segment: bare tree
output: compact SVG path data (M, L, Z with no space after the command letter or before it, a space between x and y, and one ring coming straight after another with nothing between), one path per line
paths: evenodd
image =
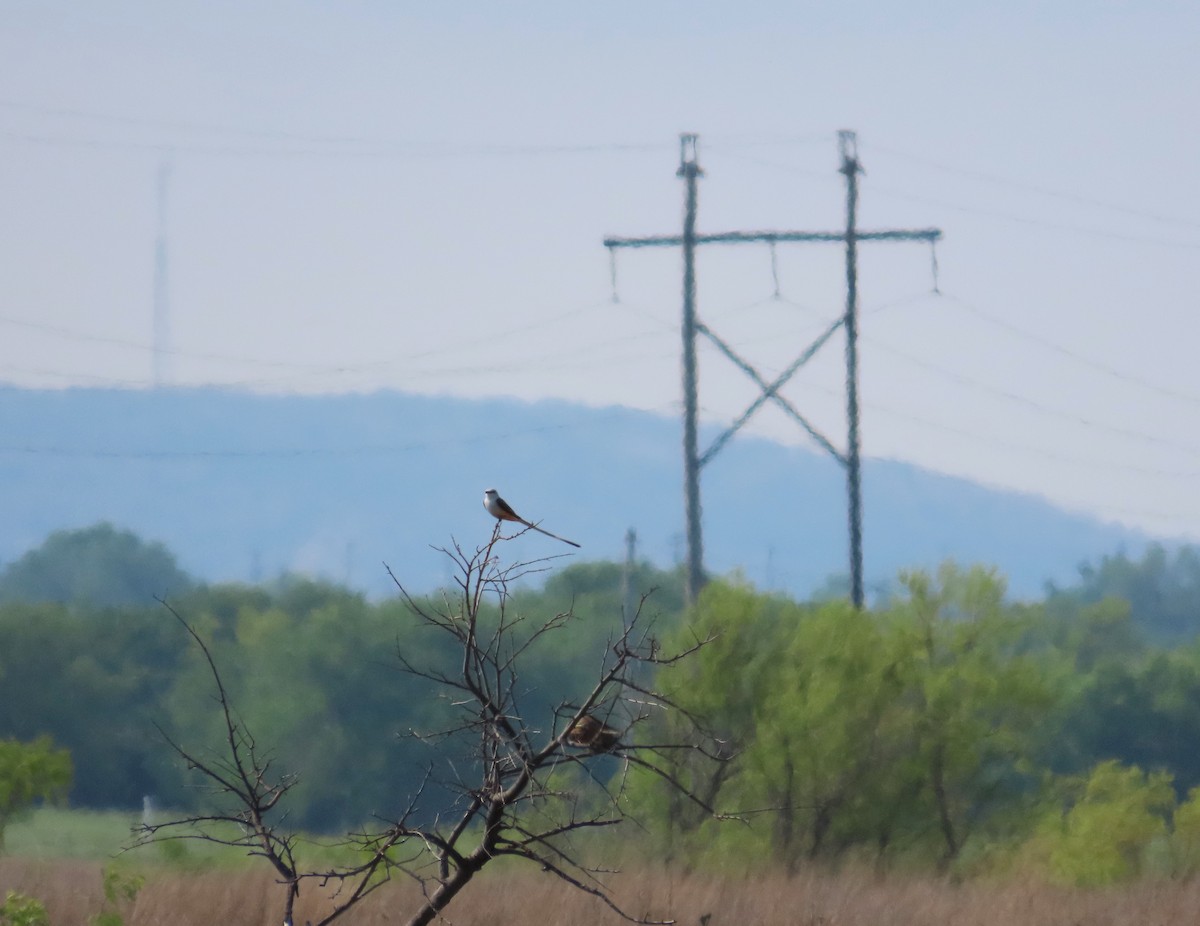
M621 796L632 770L655 777L704 814L716 815L708 803L674 772L673 757L683 750L717 763L728 754L697 719L656 688L658 674L685 660L708 642L697 638L677 652L665 653L652 631L643 600L585 674L591 680L544 713L524 706L521 667L547 635L565 630L574 617L570 611L537 618L517 612L509 588L524 575L548 568L545 560L503 565L496 554L502 541L499 522L488 543L469 554L456 544L442 551L456 563L455 587L435 603L412 596L388 569L414 619L449 642L454 661L427 666L400 645L396 651L402 670L426 682L431 696L444 697L451 720L442 730L409 733L431 746L434 755L402 814L345 839L359 850L357 865L316 871L303 870L297 861L297 836L282 829L281 804L295 776L273 774L270 761L234 710L210 650L195 630L168 605L208 660L224 722L225 738L215 758L199 755L166 736L170 745L210 786L220 810L136 828L139 844L166 839L200 839L238 847L267 860L276 872L284 898L284 923L291 923L296 900L305 882L331 890L332 908L316 926L332 922L398 873L420 884L422 899L407 922L419 926L435 919L490 861L508 856L524 859L605 903L619 916L636 923L668 923L627 914L612 896L604 878L614 870L588 862L573 838L627 820ZM651 730L677 731L655 743ZM657 715L668 715L671 723L649 723Z

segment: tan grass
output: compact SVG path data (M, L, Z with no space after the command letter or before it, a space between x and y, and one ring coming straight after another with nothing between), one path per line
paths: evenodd
M1124 888L1089 891L1018 882L956 884L935 877L895 876L880 878L866 872L809 870L789 879L779 873L741 879L640 869L613 877L614 892L629 913L674 919L683 926L695 926L709 913L708 926L1075 926L1169 926L1196 921L1200 905L1200 882L1146 882ZM126 918L126 926L279 926L280 894L268 870L188 872L146 868L147 883ZM447 912L445 922L460 926L615 926L622 922L601 903L533 870L483 872ZM81 926L103 906L100 863L0 859L0 896L10 888L44 901L54 926ZM350 926L380 926L405 922L418 898L412 884L389 884L340 921ZM318 916L328 903L307 887L298 909L297 923Z

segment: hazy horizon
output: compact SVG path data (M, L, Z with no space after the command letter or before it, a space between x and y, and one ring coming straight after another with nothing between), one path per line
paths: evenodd
M615 300L604 236L679 233L682 204L678 133L699 133L699 230L840 230L844 208L835 132L857 130L861 163L859 228L941 228L936 282L927 245L864 243L860 252L862 437L865 454L1050 499L1059 506L1161 535L1200 537L1200 505L1191 489L1200 468L1200 369L1191 356L1200 333L1193 289L1200 230L1200 128L1188 117L1200 78L1200 7L1182 3L948 4L903 9L881 2L839 7L776 2L494 6L476 2L418 7L382 4L82 2L0 3L0 181L5 282L0 310L0 381L28 387L150 387L156 381L291 395L395 390L464 397L556 398L597 408L617 404L674 417L679 414L679 253L661 248L617 255ZM838 246L801 244L766 247L704 247L697 261L699 316L769 378L784 368L843 310L844 267ZM844 444L842 342L835 336L784 392L832 442ZM703 421L718 427L737 417L757 393L743 373L702 342L700 399ZM158 185L165 164L166 330L154 331L155 246L160 230ZM788 418L766 407L747 432L791 444L813 446ZM23 434L7 426L0 454L21 452Z

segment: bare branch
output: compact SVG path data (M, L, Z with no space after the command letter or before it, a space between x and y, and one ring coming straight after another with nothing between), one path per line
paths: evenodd
M234 709L208 644L174 609L162 602L188 633L208 664L224 726L221 756L210 760L159 730L170 748L211 786L215 797L228 804L208 813L140 828L139 843L172 839L196 839L237 847L272 864L284 889L284 915L289 923L302 884L312 883L331 893L332 908L317 926L329 924L399 873L421 886L421 902L408 921L411 926L433 922L485 866L502 855L523 858L597 899L627 922L659 926L673 922L630 915L613 899L602 877L612 871L587 864L571 847L571 839L627 820L621 797L631 768L653 775L707 816L721 817L672 765L669 756L686 754L721 764L731 752L690 713L657 688L656 673L682 663L710 641L696 637L679 652L664 654L644 616L646 596L604 647L589 684L540 721L522 707L521 667L545 640L575 619L572 608L540 619L520 612L509 592L513 582L546 571L559 556L504 565L497 554L505 538L498 522L488 542L471 552L454 542L440 551L456 565L454 583L437 598L414 597L384 564L410 616L452 648L431 665L425 652L418 659L398 638L396 656L400 671L424 684L445 705L446 721L437 731L406 733L438 751L398 820L380 820L381 829L348 834L345 843L361 853L354 864L322 870L300 870L295 860L296 835L277 831L273 819L296 777L270 775L271 763ZM643 725L658 717L673 719L654 729L681 731L645 740ZM430 815L434 791L451 795L449 805ZM605 768L621 770L609 782L599 773ZM585 800L576 789L595 795Z

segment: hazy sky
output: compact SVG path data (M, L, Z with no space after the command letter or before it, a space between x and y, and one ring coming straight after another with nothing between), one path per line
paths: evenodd
M616 303L603 236L678 233L682 209L678 132L700 133L699 230L765 229L837 230L844 219L835 131L856 129L862 163L860 228L941 228L939 296L933 290L928 246L877 242L861 246L863 451L1047 497L1064 506L1166 534L1200 538L1200 304L1195 290L1200 257L1200 5L1190 2L679 3L71 2L0 0L0 381L35 387L149 387L153 370L153 277L158 171L168 161L169 383L308 393L380 389L617 404L679 414L679 252L667 248L618 254ZM704 247L697 272L700 317L768 376L784 368L843 308L844 268L836 245L780 245L776 282L765 246ZM837 444L844 445L841 338L833 340L784 392ZM701 345L701 403L707 421L732 420L757 394L740 370ZM786 442L806 440L789 418L764 409L751 430ZM2 433L0 446L22 446L21 434Z

